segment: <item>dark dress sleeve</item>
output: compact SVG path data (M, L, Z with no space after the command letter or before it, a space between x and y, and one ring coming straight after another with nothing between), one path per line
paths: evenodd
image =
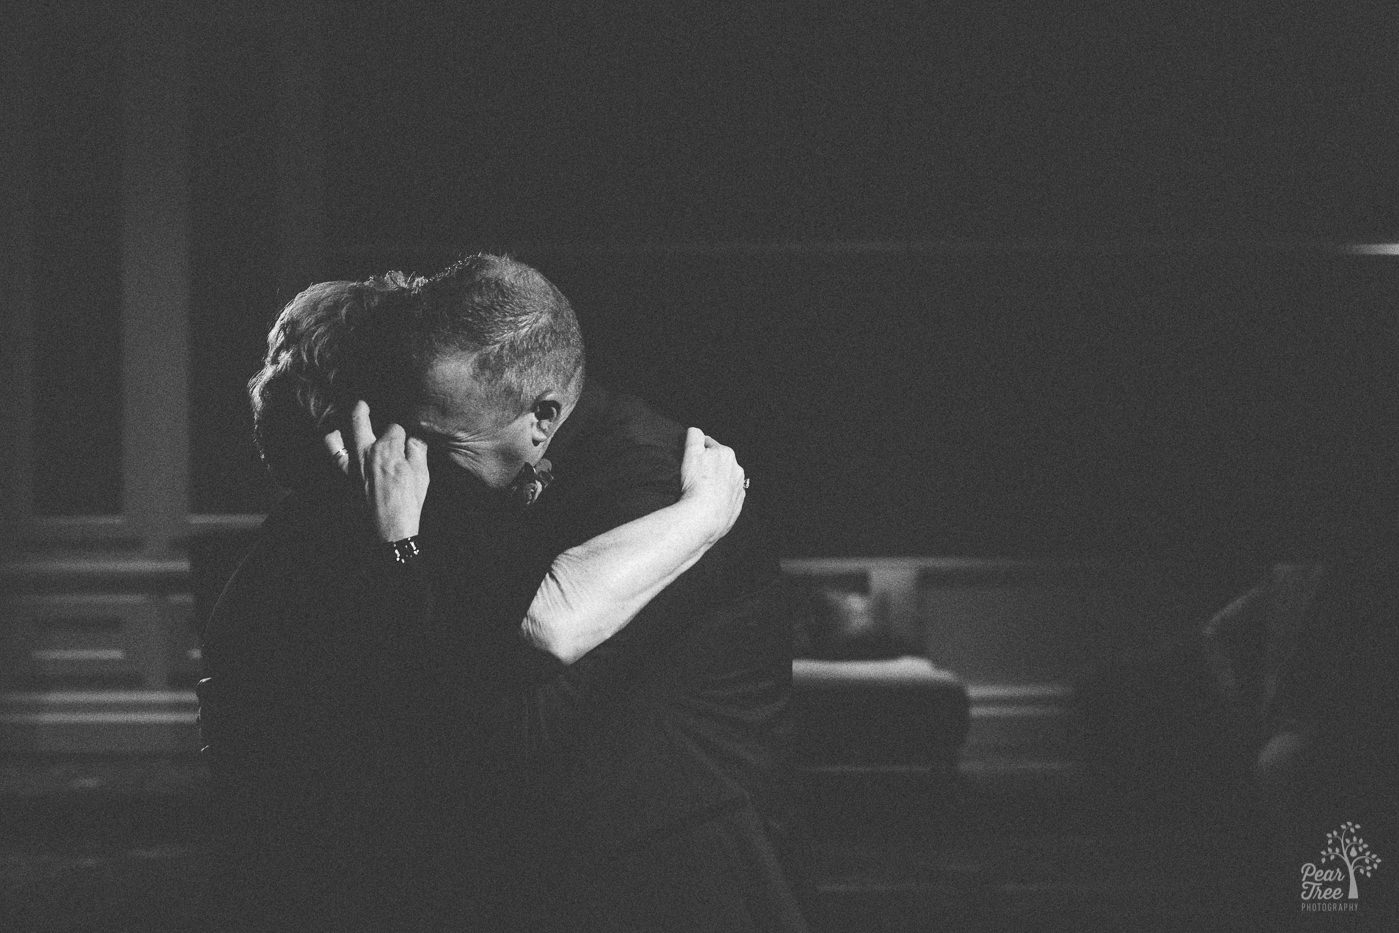
M212 781L208 815L213 845L210 896L217 909L247 919L249 929L295 928L286 918L372 907L377 888L363 879L392 878L390 861L403 851L387 844L401 810L415 798L398 788L412 785L410 735L403 727L408 710L394 697L397 680L431 637L431 587L404 574L392 587L398 597L412 592L414 599L396 599L394 632L386 630L376 598L384 594L354 537L328 513L291 522L275 514L220 596L203 635L204 678L198 686L203 754ZM327 869L327 851L355 872Z
M315 779L342 767L356 773L355 758L372 733L394 732L400 705L393 702L403 682L418 675L440 637L441 621L433 610L434 590L423 567L394 565L366 544L362 532L346 519L339 503L321 502L318 509L292 507L274 515L219 597L203 638L204 676L198 687L203 750L216 780L242 785L293 778Z

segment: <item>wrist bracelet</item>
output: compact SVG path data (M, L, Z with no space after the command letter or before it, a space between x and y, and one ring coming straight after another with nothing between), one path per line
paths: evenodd
M398 565L408 565L417 561L421 553L418 542L418 536L414 535L403 539L385 543L382 546L392 562Z

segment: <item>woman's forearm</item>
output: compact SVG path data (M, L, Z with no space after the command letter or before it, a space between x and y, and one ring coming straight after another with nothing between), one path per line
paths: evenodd
M684 497L678 502L615 528L558 555L535 596L522 624L522 635L533 646L569 665L623 628L648 603L708 551L727 529L716 527L704 504Z

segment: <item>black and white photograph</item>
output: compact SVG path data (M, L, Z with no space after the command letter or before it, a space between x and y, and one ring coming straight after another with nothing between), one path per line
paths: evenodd
M0 38L0 760L0 931L39 933L1345 933L1399 930L1399 14L1391 3L714 0L339 3L332 0L28 0L8 8Z

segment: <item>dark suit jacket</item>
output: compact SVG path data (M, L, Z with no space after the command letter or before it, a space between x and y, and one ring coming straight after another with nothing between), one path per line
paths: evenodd
M225 915L376 926L417 918L424 929L476 920L480 929L576 929L801 929L781 855L791 817L786 796L785 714L790 688L790 642L784 623L767 605L777 573L774 551L746 512L730 534L617 635L569 667L522 644L518 624L556 554L678 498L683 429L633 399L590 387L548 448L557 478L535 505L523 510L444 469L435 468L422 533L426 559L412 569L387 566L369 549L355 509L344 492L293 495L281 506L218 603L206 636L202 715L225 844Z

